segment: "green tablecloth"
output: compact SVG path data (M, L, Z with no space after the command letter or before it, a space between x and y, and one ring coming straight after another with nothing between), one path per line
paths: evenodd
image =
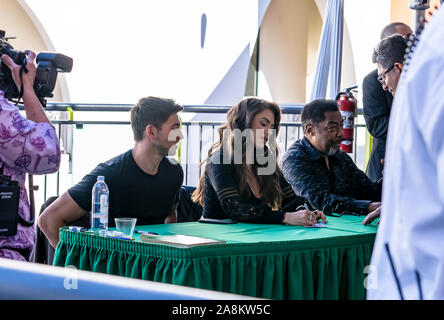
M70 232L66 227L60 230L60 241L55 252L54 265L59 266L72 265L80 269L148 280L265 298L282 299L365 299L364 268L369 264L376 231L376 225L362 226L363 217L348 216L328 217L328 228L308 228L295 226L252 224L241 223L228 225L206 224L195 222L145 226L137 226L136 229L155 232L161 235L180 234L225 240L226 244L185 248L178 248L159 244L143 243L137 235L134 241L121 240L97 236L89 233Z

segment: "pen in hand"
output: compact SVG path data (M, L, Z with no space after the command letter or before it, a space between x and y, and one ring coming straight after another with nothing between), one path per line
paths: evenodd
M310 212L309 220L311 221L312 219L312 215L313 213L309 208L307 204L308 203L304 203L304 206L306 210Z

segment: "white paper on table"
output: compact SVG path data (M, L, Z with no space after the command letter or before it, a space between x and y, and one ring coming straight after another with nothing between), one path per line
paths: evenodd
M306 226L304 227L311 228L320 228L327 227L326 223L322 222L319 222L317 223L312 226Z

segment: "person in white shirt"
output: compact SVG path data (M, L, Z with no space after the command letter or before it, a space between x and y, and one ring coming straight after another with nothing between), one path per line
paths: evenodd
M444 9L440 8L434 15L422 33L410 59L406 62L397 87L390 121L385 162L381 219L376 238L367 280L367 299L444 299L444 252L442 245L444 238L444 74Z

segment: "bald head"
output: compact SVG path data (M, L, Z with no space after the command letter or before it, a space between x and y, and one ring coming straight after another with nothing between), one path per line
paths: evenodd
M386 26L382 31L380 36L381 40L390 36L394 34L399 34L405 37L410 36L408 35L413 34L413 32L409 26L404 23L400 22L395 22Z

